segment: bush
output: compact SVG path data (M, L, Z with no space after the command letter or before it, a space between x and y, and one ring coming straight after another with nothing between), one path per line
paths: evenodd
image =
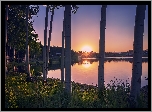
M42 77L38 77L36 81L34 82L26 82L26 74L21 74L17 76L13 76L9 75L5 80L5 107L8 108L129 108L128 103L129 90L130 86L125 86L124 83L120 84L119 85L114 83L110 84L107 85L101 93L98 92L97 87L86 85L82 85L78 83L72 82L72 91L71 95L67 94L64 90L64 86L59 79L55 79L51 78L47 79L47 84L44 85L42 81ZM145 101L143 94L141 94L138 100L139 104L138 108L139 107L147 108L147 105L144 103Z

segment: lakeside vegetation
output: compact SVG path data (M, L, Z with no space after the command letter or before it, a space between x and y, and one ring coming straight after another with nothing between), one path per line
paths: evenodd
M130 86L127 82L125 83L116 83L116 81L112 81L105 87L103 92L102 95L98 93L98 91L97 87L91 85L81 84L73 82L72 83L72 91L70 97L64 91L64 86L59 79L48 78L47 80L47 84L42 83L42 77L35 77L33 81L34 82L26 82L26 74L22 73L18 73L13 76L12 75L8 75L5 80L5 108L129 108L129 98ZM145 99L145 95L141 92L140 96L138 99L138 108L147 108L148 106L147 99Z
M72 92L69 96L64 90L65 86L59 79L48 79L47 83L43 83L42 80L46 80L47 71L48 65L46 64L48 59L46 57L46 44L47 37L48 11L48 5L46 8L46 13L44 39L44 49L42 54L42 47L41 43L37 42L38 38L38 33L37 35L33 27L34 21L30 21L35 14L36 16L39 11L39 6L19 5L6 5L6 21L5 28L6 32L5 45L5 57L7 56L10 60L10 62L15 61L15 63L8 65L11 68L8 67L7 73L5 71L5 107L8 108L121 108L144 107L142 108L148 107L147 104L148 99L142 91L139 95L140 89L142 71L138 69L143 65L138 61L141 59L142 53L141 47L143 42L142 37L142 33L140 38L136 34L143 29L144 24L140 27L135 29L134 43L133 47L134 51L134 56L132 70L133 70L132 74L132 82L131 95L129 95L130 91L130 85L125 85L124 83L120 83L116 84L115 81L111 81L112 84L106 85L103 91L99 92L97 87L86 85L79 84L72 81ZM71 6L66 4L65 9L66 24L65 30L63 27L63 31L65 31L65 39L66 45L65 60L66 66L65 70L66 76L65 80L66 82L66 88L70 94L71 90L71 86L70 84L71 78L71 69L69 69L71 65L72 57L78 58L79 54L82 58L95 57L102 57L102 60L104 60L104 53L105 51L100 48L105 48L105 41L102 45L101 40L105 40L105 35L101 35L99 45L100 52L98 53L101 55L96 55L96 53L86 53L88 52L78 54L70 51L71 47L71 42L66 40L71 38L71 22L70 24L71 17L70 13ZM43 61L44 77L37 77L37 73L43 69L39 69L37 64L35 70L33 66L35 63L32 62L31 67L29 65L29 59L35 59ZM143 23L143 18L138 18L138 12L142 12L141 15L144 15L144 6L136 6L138 7L135 25L136 28L139 23ZM98 83L99 85L103 85L104 81L103 77L105 72L100 72L104 70L104 61L100 61L99 65L99 69L103 69L99 72L98 78L100 82L100 76L103 83ZM25 66L21 63L26 53L27 64ZM104 23L102 24L100 29L105 29ZM54 12L52 12L51 19L50 23L54 20L52 18ZM133 50L129 53L129 56L133 55ZM50 24L50 34L53 32ZM56 58L54 63L58 63L62 60L57 61ZM105 30L101 30L101 34L104 34ZM53 10L57 5L52 6ZM139 78L138 82L133 79L137 79ZM128 97L133 96L132 100ZM148 49L145 54L148 55ZM140 96L136 100L136 96ZM106 5L101 7L106 8ZM25 69L23 70L20 69L25 67ZM30 76L30 71L31 73L33 77ZM48 42L50 42L50 35ZM53 54L52 59L55 58ZM138 101L137 102L136 105L134 101ZM58 51L55 55L59 54ZM16 63L18 60L19 65ZM117 54L113 55L117 57ZM7 65L5 62L5 68ZM25 17L26 19L27 22L25 22ZM139 41L135 40L140 39ZM14 64L16 67L15 69ZM18 71L21 70L22 72ZM7 62L7 60L4 61Z

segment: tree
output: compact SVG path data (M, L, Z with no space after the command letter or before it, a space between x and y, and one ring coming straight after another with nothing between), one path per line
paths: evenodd
M103 90L104 86L104 61L105 47L105 34L106 20L106 11L107 5L102 5L101 11L101 15L100 28L100 33L99 48L99 59L98 74L98 87L99 91L102 90Z
M42 53L43 54L42 48L43 50L43 45L41 44L41 40L40 42L36 42L36 45L40 46L35 48L40 48L38 50L39 52L34 51L37 53L36 57L38 58L36 59L43 60L42 56L43 57Z
M63 84L64 80L64 47L65 33L65 10L64 13L63 25L62 38L62 54L61 59L62 57L61 62L61 81Z
M20 54L22 52L19 51L25 50L26 46L26 33L30 34L29 35L28 40L28 44L30 48L30 50L35 51L33 50L34 48L32 44L38 40L38 36L35 31L33 27L33 22L35 21L32 21L32 17L37 14L39 10L39 6L37 6L33 5L29 7L29 16L30 14L28 24L29 24L28 27L28 32L26 32L26 5L10 5L8 13L9 17L8 22L8 41L7 45L11 46L12 47L16 50L17 54L19 54L18 56L25 56ZM22 58L24 57L19 57Z
M43 76L44 76L43 80L46 81L47 75L48 63L47 60L48 62L48 57L47 53L49 49L47 50L46 46L47 42L47 33L48 19L48 11L52 12L53 15L54 13L54 9L59 9L59 7L65 7L65 5L46 5L46 14L45 25L44 36L45 34L44 38L44 42L43 55L43 62L44 60L43 69ZM78 7L79 6L73 5L72 6L72 12L75 13L77 11ZM49 26L52 28L52 25ZM53 21L53 18L52 19ZM49 43L48 44L49 46Z
M59 9L59 7L65 7L67 5L48 5L50 12L54 11L54 9ZM74 15L77 11L79 7L76 5L71 5L70 4L72 13L74 13Z
M48 69L49 57L50 45L51 38L52 30L52 24L53 20L54 10L52 10L51 16L50 27L49 34L48 43L47 56L47 75L48 73Z
M42 55L42 46L41 48L42 44L40 43L35 41L31 41L29 44L31 45L29 49L30 58L34 58L34 54L36 57ZM38 36L38 35L37 34L37 36Z
M135 22L134 31L134 43L133 48L134 52L133 57L133 61L132 72L131 89L130 96L132 104L133 102L135 103L130 105L133 106L137 106L137 98L139 95L141 86L141 82L142 68L142 60L143 44L143 39L144 27L144 23L145 15L146 5L137 5L136 10Z
M26 45L25 47L26 39L26 5L11 5L9 6L8 17L9 15L8 24L8 45L12 46L10 47L14 47L18 50L16 51L23 49L25 49ZM29 43L31 43L33 41L37 41L38 39L38 37L33 27L33 22L35 21L32 21L32 17L37 14L39 10L39 6L32 5L31 7L30 5L29 11L29 15L30 15L28 23L29 23L28 27L28 31L29 37L28 36ZM28 45L32 46L30 44Z
M32 54L35 48L38 49L40 50L40 48L36 48L40 46L35 46L36 41L38 40L38 36L35 31L33 27L33 22L35 21L32 21L32 17L37 14L39 10L39 6L37 5L33 5L29 6L29 13L28 15L27 9L27 5L11 5L9 6L8 15L9 16L8 23L8 40L7 45L14 49L18 57L18 59L21 58L23 58L25 55L23 54L26 49L28 52L30 48L30 54ZM28 55L26 55L27 64L27 72L28 76L30 74L29 62ZM18 62L21 62L21 60L18 60ZM29 52L25 53L28 54L28 53ZM29 48L28 46L29 44Z
M48 62L46 55L47 57L47 44L46 46L47 42L47 33L48 19L48 14L49 8L47 4L46 8L46 12L45 23L44 36L44 41L43 54L43 78L44 82L46 82L47 76L47 60Z
M5 77L6 77L7 65L6 67L7 62L6 53L6 49L7 37L7 26L8 14L8 5L6 5L6 9L5 20Z
M67 93L71 93L71 5L66 5L65 8L65 19L66 17L65 22L65 89Z
M29 60L29 49L28 40L29 42L28 37L28 23L29 9L29 5L27 5L26 10L26 66L27 70L26 68L28 76L29 77L31 77L30 69Z

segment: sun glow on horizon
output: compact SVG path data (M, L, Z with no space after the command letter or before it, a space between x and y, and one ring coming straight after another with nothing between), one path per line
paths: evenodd
M86 51L87 52L91 52L92 50L92 48L90 46L86 45L87 46L83 46L81 50L85 52Z

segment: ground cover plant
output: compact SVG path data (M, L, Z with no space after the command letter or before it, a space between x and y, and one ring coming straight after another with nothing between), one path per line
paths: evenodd
M49 78L47 79L47 83L44 84L42 81L43 78L41 76L34 78L37 79L33 82L26 82L26 74L22 73L18 73L18 74L11 76L13 75L8 75L5 80L5 108L129 108L129 98L130 86L128 82L124 83L120 81L115 81L111 80L109 84L105 86L104 90L100 95L96 86L89 85L72 82L72 91L70 96L68 96L64 90L64 86L59 79ZM141 108L147 108L148 106L146 101L145 100L145 96L142 92L140 96L138 99L138 107Z

